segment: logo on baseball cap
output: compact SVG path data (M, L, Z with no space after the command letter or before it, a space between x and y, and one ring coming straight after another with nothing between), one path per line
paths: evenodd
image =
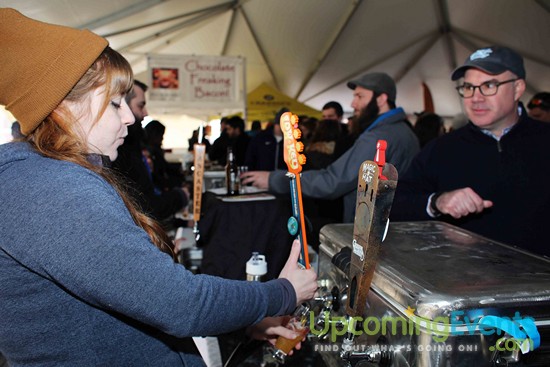
M451 77L454 80L464 77L466 70L470 68L475 68L492 75L500 74L506 71L510 71L516 75L521 79L525 79L525 71L522 57L517 53L509 48L497 46L492 46L476 50L466 59L463 65L454 70Z

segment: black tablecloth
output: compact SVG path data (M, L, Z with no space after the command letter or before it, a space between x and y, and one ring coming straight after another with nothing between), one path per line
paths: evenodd
M201 269L201 273L219 276L230 279L246 279L245 267L253 252L258 252L266 256L268 271L264 280L277 278L288 257L293 239L287 231L287 221L292 213L289 194L272 200L237 202L223 202L214 194L207 192L203 196L203 215L199 222L200 242L203 247L203 259Z

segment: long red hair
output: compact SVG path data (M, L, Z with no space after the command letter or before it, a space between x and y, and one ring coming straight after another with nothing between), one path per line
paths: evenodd
M146 231L155 246L174 257L170 239L160 225L154 220L142 212L117 178L116 174L108 168L91 163L88 159L88 151L87 142L76 131L75 127L77 116L73 116L62 102L27 138L31 145L42 155L51 158L75 163L96 173L102 177L113 186L123 200L135 223ZM130 92L133 86L133 73L130 65L124 57L108 46L63 100L71 102L85 102L91 92L100 87L105 87L105 99L98 115L100 118L110 102L111 98L116 95L125 95Z

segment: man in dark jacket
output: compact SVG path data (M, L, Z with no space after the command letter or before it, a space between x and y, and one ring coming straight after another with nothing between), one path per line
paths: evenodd
M530 119L519 100L525 90L525 71L522 57L511 49L503 47L488 47L475 51L452 75L452 80L465 79L457 88L470 122L465 126L430 142L415 159L406 174L400 177L390 217L394 220L424 220L435 218L449 222L492 239L543 254L550 254L547 238L547 228L550 221L550 172L547 168L550 164L550 125Z
M227 119L227 127L226 131L229 138L229 144L232 148L233 152L235 155L235 160L238 166L243 166L245 162L245 158L248 146L251 138L245 133L245 127L244 120L238 116L234 116Z
M227 158L227 149L230 143L230 138L227 133L227 117L222 117L220 121L220 136L214 141L209 150L208 155L210 161L216 162L220 165L225 166Z
M246 153L245 164L250 171L272 171L276 169L285 169L286 165L284 161L283 152L283 136L278 119L282 113L279 113L275 119L274 123L265 130L258 133L250 142Z

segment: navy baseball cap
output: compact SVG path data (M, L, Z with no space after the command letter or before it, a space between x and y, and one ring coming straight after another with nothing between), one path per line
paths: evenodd
M470 55L465 61L463 65L454 70L451 77L453 81L458 79L464 77L466 70L470 68L475 68L492 75L500 74L506 71L510 71L516 75L521 79L525 79L525 71L522 56L509 48L497 46L492 46L479 49Z

